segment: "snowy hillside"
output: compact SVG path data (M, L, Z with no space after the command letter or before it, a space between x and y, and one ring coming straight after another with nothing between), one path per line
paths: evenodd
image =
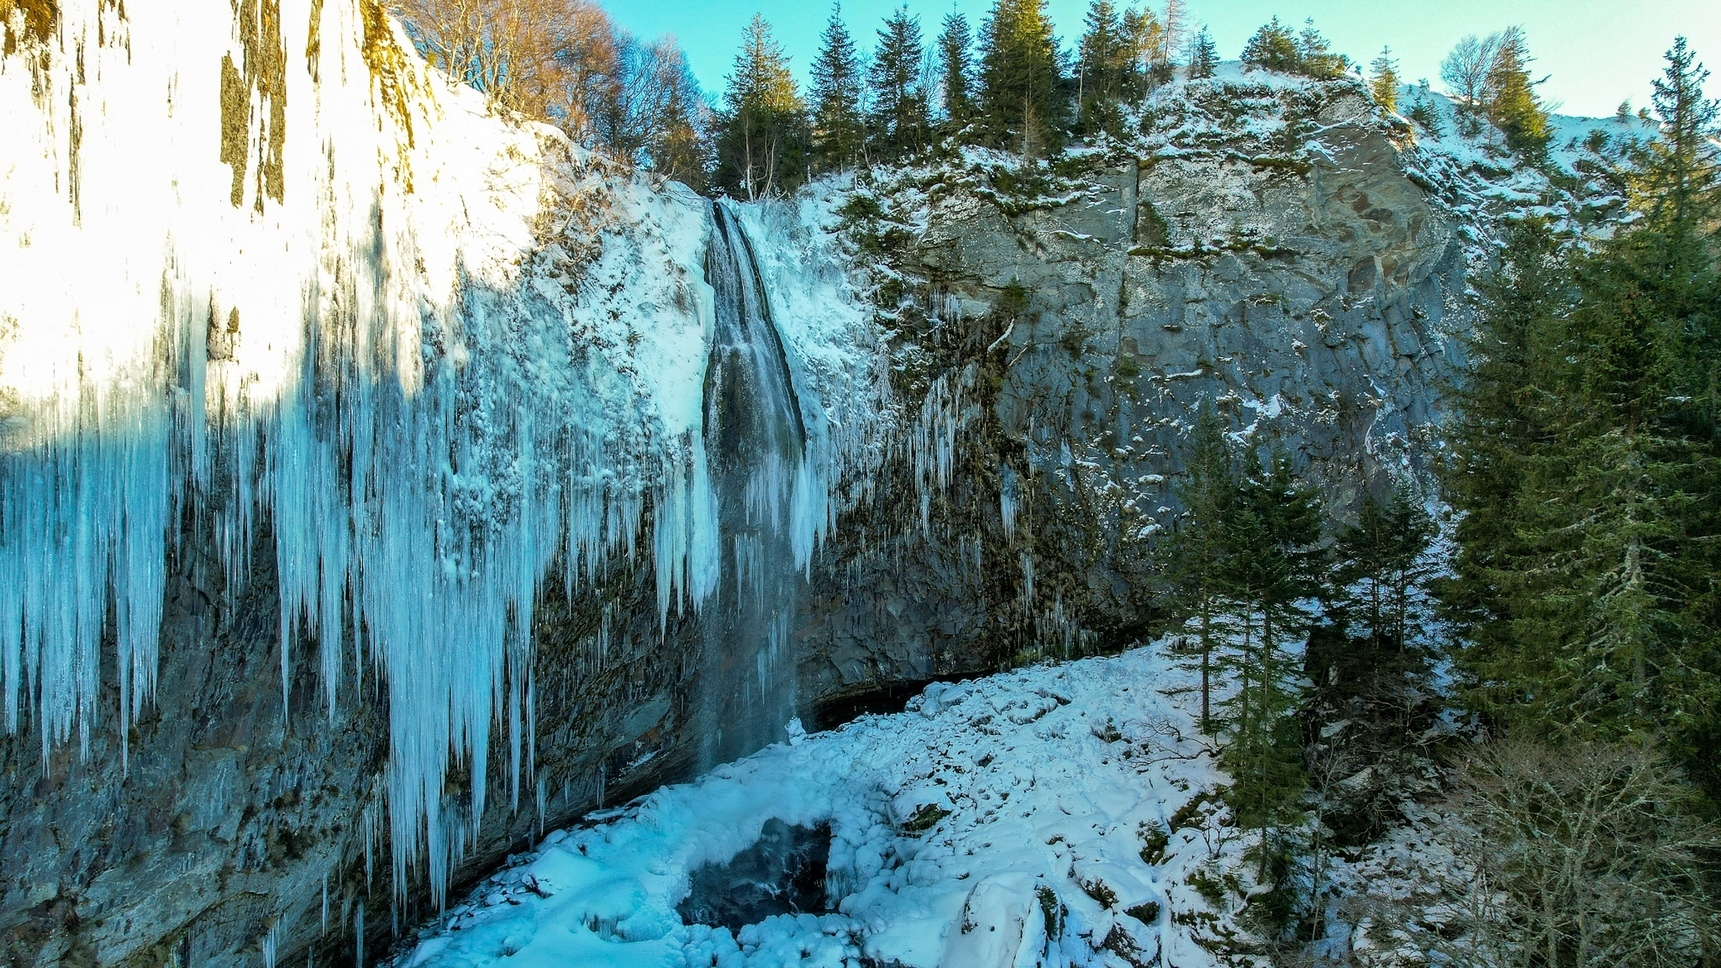
M540 849L482 885L440 920L397 966L552 966L565 964L747 966L897 964L914 968L1053 965L1217 965L1224 953L1248 951L1248 938L1230 918L1250 888L1242 853L1248 841L1211 794L1224 782L1188 710L1194 677L1168 660L1164 642L1116 657L1036 667L983 680L931 686L899 715L867 717L834 732L806 736L791 725L789 740L688 784L659 790L626 809L598 815L594 827L551 833ZM697 922L752 892L793 894L786 873L761 881L756 859L738 858L787 828L806 828L807 849L823 872L815 887L776 901L777 912L742 927ZM738 868L729 882L711 869ZM768 900L742 917L769 912Z

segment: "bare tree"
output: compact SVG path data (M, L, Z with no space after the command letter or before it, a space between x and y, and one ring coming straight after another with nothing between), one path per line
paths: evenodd
M671 177L687 180L689 173L677 150L696 138L707 122L701 109L705 107L683 52L670 37L647 43L618 32L615 83L598 105L593 120L597 143L621 160L648 166Z
M606 13L591 0L395 0L394 9L423 55L453 78L479 89L500 106L555 123L580 142L590 140L593 117L607 98L613 97L618 70L615 31Z
M1458 102L1467 117L1474 121L1489 99L1489 81L1502 41L1502 34L1494 33L1485 38L1469 35L1462 38L1441 63L1441 78Z
M1517 741L1494 744L1471 758L1465 769L1466 787L1456 813L1475 835L1461 852L1474 868L1472 909L1481 946L1502 956L1501 965L1576 968L1693 966L1721 941L1709 862L1720 843L1713 827L1698 823L1685 812L1694 794L1654 751L1638 745L1574 744L1562 748Z
M710 151L703 143L710 112L680 49L670 37L647 43L618 30L595 0L393 0L392 6L423 55L454 79L484 92L495 104L559 126L577 143L606 152L629 164L643 164L669 177L701 185Z

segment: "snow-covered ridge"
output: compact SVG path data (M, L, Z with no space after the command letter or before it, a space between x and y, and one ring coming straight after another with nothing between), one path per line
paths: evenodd
M231 590L246 582L256 537L271 535L280 582L283 689L292 648L317 642L329 710L367 674L385 683L390 713L389 809L396 880L422 858L437 894L485 808L483 782L458 803L443 794L451 759L486 777L492 723L504 723L516 799L531 770L530 632L534 599L556 564L569 589L599 575L612 556L640 553L655 560L661 611L696 606L714 585L719 551L700 429L713 298L703 276L708 204L683 188L655 186L570 146L553 129L495 117L480 98L428 70L375 0L204 0L158 7L72 0L44 39L26 35L0 69L0 411L0 682L8 730L37 729L46 758L55 746L134 717L154 691L166 564L184 509L212 515ZM816 447L806 477L808 553L826 524L846 445L865 438L866 366L845 364L844 345L867 351L863 313L838 307L834 330L788 340L804 360L823 342L802 403ZM123 721L98 724L102 639L112 609ZM804 275L825 288L779 298L816 304L830 281Z

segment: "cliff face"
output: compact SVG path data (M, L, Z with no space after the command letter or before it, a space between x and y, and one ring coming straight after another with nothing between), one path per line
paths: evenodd
M142 10L105 2L12 5L0 66L0 444L0 681L8 727L0 745L0 946L17 963L220 963L381 937L550 818L562 819L604 797L687 699L697 637L684 627L719 575L701 422L713 299L703 271L710 205L682 188L656 186L572 148L552 130L492 116L480 97L431 75L375 2L249 0ZM808 461L798 495L817 511L841 443L865 437L867 393L829 365L806 373ZM826 357L848 353L852 311L821 338Z
M1459 359L1466 256L1454 217L1412 180L1404 151L1368 101L1346 87L1255 91L1263 118L1282 125L1286 101L1302 107L1313 136L1285 150L1276 130L1191 138L1187 121L1164 142L1112 143L1025 176L1014 160L976 152L860 190L846 233L882 255L874 276L890 312L904 397L954 388L943 419L953 473L918 509L909 498L880 505L865 549L847 544L868 576L826 596L816 639L826 650L808 675L839 688L885 669L920 678L994 661L1083 648L1093 634L1125 637L1153 616L1147 543L1174 507L1181 449L1201 405L1213 405L1251 450L1282 449L1318 480L1336 514L1390 472L1413 477L1425 469L1436 442L1435 424Z
M93 1L15 6L0 66L0 524L0 946L9 964L224 964L375 955L394 933L541 830L701 766L713 650L733 648L700 613L737 560L715 513L703 424L715 301L704 272L711 217L705 200L612 168L542 128L503 119L425 70L372 0L246 0L146 11ZM1426 464L1456 348L1464 274L1485 220L1460 208L1490 175L1409 148L1350 87L1267 86L1167 92L1155 132L1031 172L986 152L892 174L865 190L828 181L795 201L729 209L748 237L798 405L805 454L784 480L786 552L809 577L785 637L803 708L1125 637L1154 619L1145 543L1172 505L1179 444L1200 401L1213 401L1252 444L1285 446L1343 504L1383 468L1412 473ZM1242 98L1259 117L1220 135L1222 104Z
M1438 133L1386 118L1355 83L1319 83L1226 67L1215 80L1167 86L1138 108L1130 130L1029 168L1010 155L972 148L840 190L838 232L870 275L870 294L891 334L894 389L905 405L905 448L881 473L877 500L844 521L832 559L842 561L812 598L803 675L811 692L862 693L878 678L917 681L1017 661L1126 644L1161 618L1151 538L1175 511L1183 451L1201 406L1213 405L1245 455L1285 454L1321 491L1329 516L1342 520L1368 490L1380 494L1398 479L1425 491L1452 385L1461 373L1472 304L1467 277L1489 264L1501 222L1530 212L1569 226L1591 223L1622 202L1582 178L1596 146L1644 134L1635 123L1560 121L1562 136L1545 171L1512 159L1486 136L1464 137L1450 102L1415 88L1404 93L1443 123Z

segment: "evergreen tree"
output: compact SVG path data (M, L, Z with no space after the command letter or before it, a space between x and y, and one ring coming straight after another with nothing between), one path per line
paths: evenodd
M813 114L812 118L811 145L817 164L824 170L838 169L858 163L864 144L865 130L861 112L863 81L861 66L852 40L842 20L840 5L835 5L822 37L820 52L812 67Z
M871 126L874 145L880 157L893 159L902 157L924 148L929 122L928 100L922 82L923 45L918 18L910 15L906 4L889 17L880 31L870 74L873 109Z
M1399 79L1397 62L1392 56L1390 47L1383 47L1381 54L1371 63L1371 91L1378 104L1389 114L1397 112Z
M1129 78L1133 51L1112 0L1091 0L1079 49L1078 76L1078 128L1085 132L1115 129L1122 117L1117 107Z
M789 58L772 36L769 24L757 14L748 25L729 80L719 147L719 183L752 200L785 188L785 173L792 172L802 147L806 113L789 68Z
M1431 573L1423 557L1434 535L1433 523L1426 511L1416 504L1408 488L1402 482L1395 487L1391 499L1383 504L1372 495L1366 498L1355 523L1339 535L1335 543L1336 570L1342 598L1341 608L1365 628L1372 658L1406 654L1413 627L1414 591Z
M1296 72L1299 65L1299 52L1297 37L1275 17L1269 23L1262 26L1247 42L1241 56L1242 62L1248 67L1286 73Z
M1189 80L1197 80L1214 77L1219 61L1217 49L1206 26L1202 26L1198 31L1192 45L1186 75Z
M1633 187L1639 205L1658 224L1694 237L1715 221L1721 192L1721 158L1712 139L1717 119L1717 103L1703 96L1703 86L1709 75L1690 50L1682 35L1665 54L1668 64L1663 76L1653 82L1653 104L1662 124L1661 136L1636 158L1637 174ZM1621 106L1629 113L1628 103Z
M1196 622L1201 687L1201 729L1210 736L1214 731L1211 700L1214 671L1213 659L1227 624L1221 620L1229 571L1226 531L1237 495L1233 456L1221 421L1209 403L1198 416L1186 465L1187 475L1176 493L1185 507L1170 542L1166 571L1174 577L1173 595L1191 609Z
M1489 95L1486 105L1486 115L1505 136L1508 146L1521 153L1535 157L1543 153L1551 136L1547 114L1534 92L1528 66L1531 61L1526 38L1521 28L1511 26L1501 33L1487 79Z
M1305 24L1297 39L1296 71L1310 77L1325 80L1337 79L1346 75L1350 68L1349 59L1343 55L1331 52L1329 42L1315 27L1311 18Z
M971 32L966 17L959 13L952 13L944 18L938 44L940 80L944 114L952 130L959 130L973 119L975 110L971 83Z
M1530 456L1552 436L1553 394L1546 382L1558 354L1558 327L1573 302L1573 272L1566 248L1544 221L1529 220L1517 223L1508 236L1499 267L1478 282L1483 307L1468 349L1474 363L1459 397L1457 418L1451 433L1454 456L1441 475L1445 496L1459 516L1455 531L1454 577L1442 585L1441 596L1454 622L1467 633L1471 643L1458 658L1476 686L1472 702L1486 712L1505 717L1545 673L1552 656L1538 646L1528 618L1517 614L1514 602L1541 597L1543 582L1532 546L1519 531Z
M1231 800L1243 824L1263 830L1263 871L1274 829L1304 787L1301 728L1291 712L1297 707L1299 671L1283 644L1308 631L1310 617L1301 604L1317 592L1322 561L1320 511L1314 490L1296 480L1285 457L1278 455L1244 480L1226 524L1226 578L1232 596L1243 608L1243 643L1229 664L1237 675L1238 691L1224 704L1228 741L1220 759L1234 778Z
M1019 146L1025 157L1033 158L1053 147L1066 110L1056 44L1043 0L997 0L981 31L980 107L995 143Z
M1643 218L1578 255L1569 255L1534 222L1515 234L1501 274L1488 285L1482 332L1489 343L1467 389L1454 441L1460 457L1446 475L1447 494L1461 517L1455 578L1445 597L1470 617L1473 642L1460 657L1478 681L1478 705L1521 729L1583 739L1652 734L1669 743L1712 797L1721 793L1721 769L1708 751L1721 736L1721 611L1715 575L1721 572L1721 449L1716 406L1716 328L1721 300L1713 222L1694 214L1721 202L1713 185L1697 190L1679 173L1703 168L1680 144L1705 144L1713 120L1676 124L1678 118L1713 118L1700 93L1701 75L1677 44L1659 92L1664 125L1662 144L1648 155L1634 196Z
M1120 19L1120 28L1123 33L1129 60L1127 79L1128 90L1135 97L1146 97L1150 84L1163 83L1163 79L1155 80L1154 65L1162 60L1164 28L1158 17L1149 8L1138 10L1131 8L1124 11Z

